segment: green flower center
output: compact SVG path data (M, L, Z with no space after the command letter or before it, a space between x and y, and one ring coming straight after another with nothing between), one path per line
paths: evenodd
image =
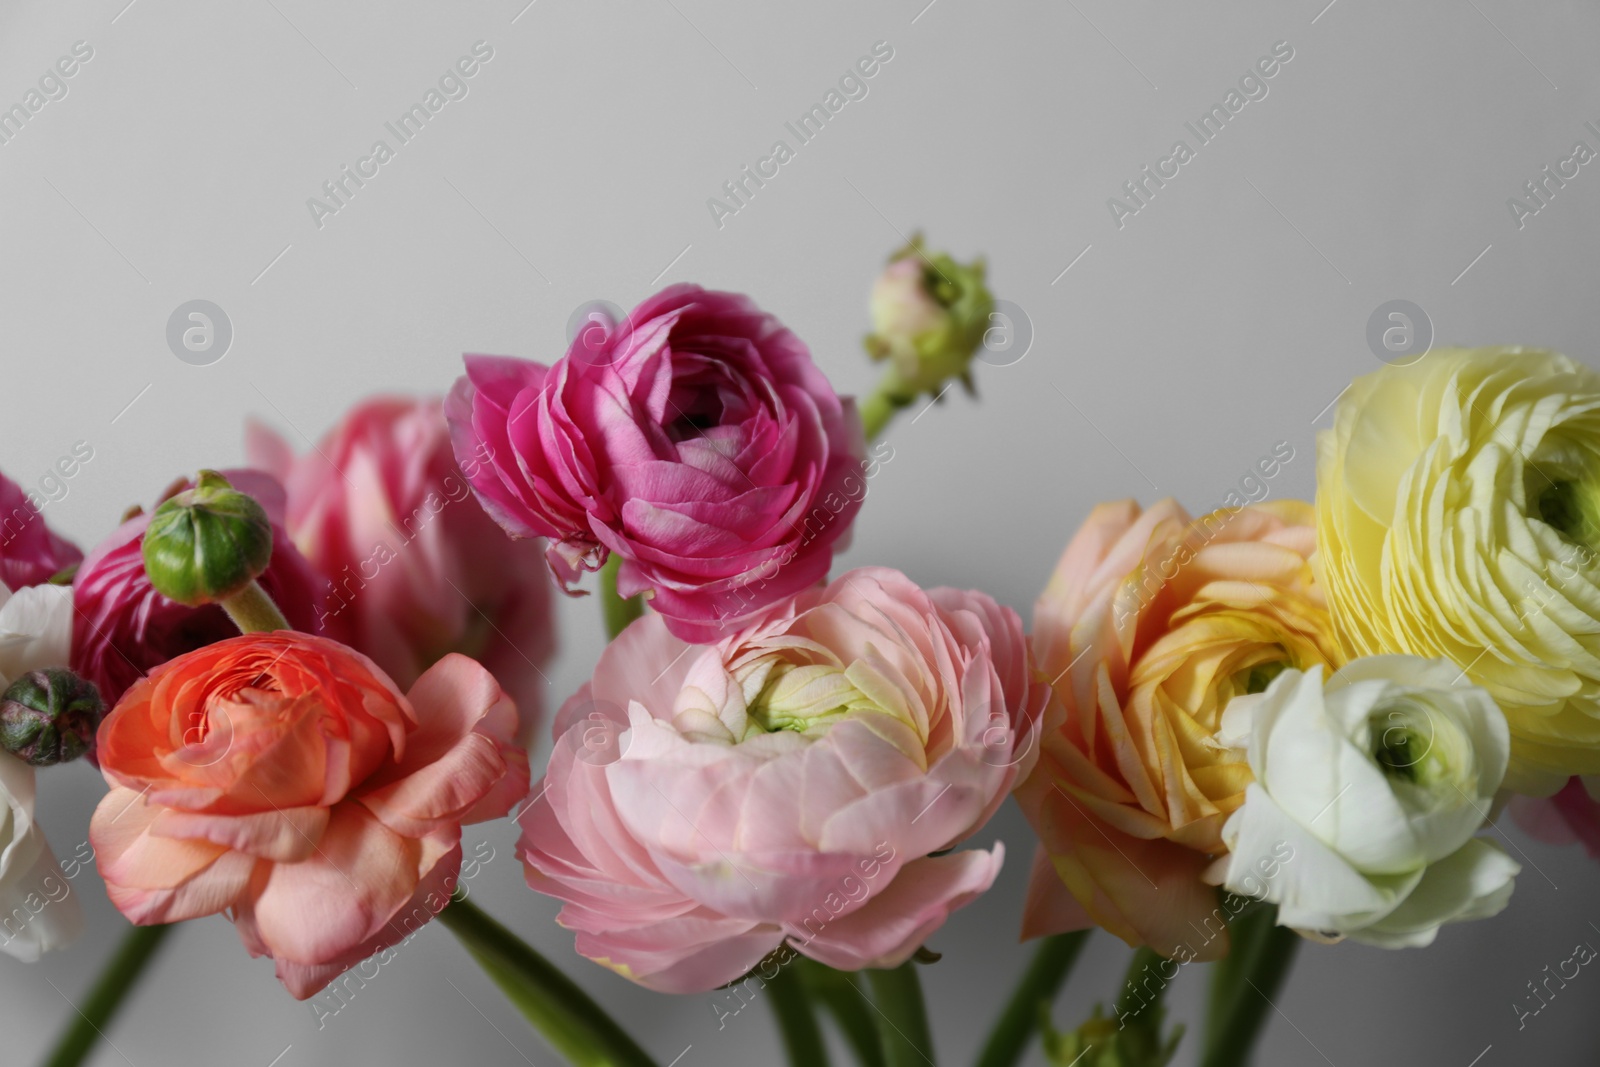
M1386 775L1410 782L1418 781L1418 765L1427 749L1427 739L1412 730L1401 728L1391 728L1384 731L1375 747L1374 756Z
M1547 484L1534 496L1537 517L1570 541L1582 544L1600 544L1600 495L1593 484L1577 480L1558 480Z
M853 683L843 669L827 664L799 665L780 660L767 660L759 678L759 688L748 701L747 709L750 720L768 733L786 730L802 733L833 723L857 711L875 710L875 706Z
M1235 687L1249 694L1258 694L1264 692L1283 671L1292 666L1287 660L1274 660L1257 664L1237 672L1234 678Z
M1419 702L1408 698L1402 698L1373 710L1369 721L1371 725L1371 755L1387 778L1425 787L1438 783L1448 775L1448 749L1453 748L1454 732L1446 723L1444 737L1439 736L1438 725L1431 710Z

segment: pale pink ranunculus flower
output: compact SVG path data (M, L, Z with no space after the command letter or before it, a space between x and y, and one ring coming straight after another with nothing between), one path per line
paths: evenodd
M622 558L617 585L624 597L644 593L673 632L688 641L711 642L734 631L743 620L823 579L865 493L864 434L852 400L839 398L798 337L745 296L682 284L650 297L614 328L596 324L579 332L567 354L551 366L520 359L472 354L445 406L458 459L481 461L470 481L485 509L514 537L547 536L550 564L565 587L615 553Z
M484 456L465 456L457 469L440 400L376 396L353 407L313 450L298 456L279 435L254 422L247 429L248 460L283 481L287 497L286 526L295 545L332 585L320 621L323 633L371 657L399 686L407 687L444 654L457 651L480 661L515 699L523 721L520 737L531 739L545 701L546 677L541 673L555 649L550 586L541 542L512 542L472 498L467 479L484 462Z
M953 912L990 887L1001 866L1002 846L950 851L984 825L1032 763L1050 689L1036 673L1018 615L981 593L947 589L922 590L897 571L866 567L804 592L712 646L686 645L653 613L633 623L604 652L592 679L561 709L548 770L524 816L520 848L530 887L566 902L558 921L575 932L578 952L647 987L666 992L704 991L737 979L781 945L840 970L895 966L908 958Z
M347 969L410 935L446 905L461 867L461 825L501 817L528 788L528 757L512 740L517 715L511 700L483 667L462 655L446 655L403 694L370 659L336 642L291 630L237 636L170 660L134 684L99 727L100 768L111 787L91 819L90 839L112 903L134 924L172 923L226 911L249 953L275 959L277 975L292 995L305 1000Z

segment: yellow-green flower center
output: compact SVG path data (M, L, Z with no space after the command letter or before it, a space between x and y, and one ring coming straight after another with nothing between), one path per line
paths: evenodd
M1293 665L1287 660L1272 660L1253 665L1236 673L1233 680L1236 689L1249 694L1256 694L1264 692L1275 678L1285 670Z
M748 698L747 710L750 719L768 733L786 730L804 733L837 721L857 711L878 709L855 685L844 670L829 664L800 665L774 657L759 661L745 683L757 682L756 692Z
M1547 482L1534 496L1537 517L1570 541L1587 545L1600 545L1600 486L1588 480L1565 479Z
M1450 776L1450 750L1456 747L1455 730L1446 723L1444 736L1440 736L1439 721L1426 705L1410 698L1400 697L1373 709L1370 715L1372 757L1387 777L1427 788Z

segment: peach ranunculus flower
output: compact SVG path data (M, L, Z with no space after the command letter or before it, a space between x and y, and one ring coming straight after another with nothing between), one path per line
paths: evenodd
M168 661L134 684L102 724L97 740L101 770L112 787L92 818L90 836L112 902L135 925L169 923L227 911L251 955L274 957L278 978L301 1000L370 955L400 941L446 904L461 864L461 825L504 815L529 784L526 754L510 745L517 719L514 706L491 675L473 660L454 653L441 659L404 695L370 659L336 642L292 630L234 637Z
M1306 502L1283 501L1219 510L1195 521L1170 498L1143 512L1133 500L1099 505L1070 542L1035 610L1036 657L1066 706L1065 722L1045 734L1038 765L1016 795L1042 842L1035 861L1024 924L1025 937L1098 924L1134 945L1148 945L1164 955L1208 959L1226 954L1226 935L1215 918L1216 892L1201 879L1210 856L1226 851L1219 833L1253 777L1241 755L1215 742L1224 707L1234 695L1262 690L1280 670L1342 663L1320 590L1313 584L1314 515Z

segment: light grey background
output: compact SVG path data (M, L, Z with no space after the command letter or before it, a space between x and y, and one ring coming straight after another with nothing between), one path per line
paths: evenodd
M1195 511L1215 506L1277 441L1297 450L1272 493L1311 495L1314 431L1349 378L1379 365L1364 341L1368 315L1383 301L1405 297L1427 309L1441 343L1530 343L1596 359L1595 233L1600 164L1586 167L1519 231L1505 202L1600 122L1599 15L1591 3L1494 0L1179 3L993 0L774 3L725 0L477 0L447 5L258 0L0 0L0 105L10 106L78 39L95 55L0 154L0 336L5 348L0 467L27 485L82 439L95 455L46 516L87 548L176 475L241 460L241 420L259 414L304 447L357 398L377 390L444 391L469 350L555 358L570 311L596 297L627 306L679 279L747 291L802 335L840 391L865 393L876 378L861 351L867 290L883 258L917 226L956 255L988 254L994 291L1026 309L1037 338L1023 361L978 372L981 402L962 397L890 428L896 458L874 482L845 564L892 563L923 583L981 586L1025 613L1063 544L1096 500L1175 494ZM1510 909L1493 922L1447 929L1431 951L1307 947L1270 1021L1261 1064L1593 1064L1600 1038L1588 973L1518 1032L1514 1001L1600 922L1600 870L1577 851L1542 846L1509 829L1510 847L1526 864ZM180 929L94 1061L98 1065L549 1064L554 1058L441 928L429 928L324 1030L215 917ZM718 1030L707 998L650 995L575 957L549 903L525 890L505 822L483 830L498 856L474 883L485 906L568 966L666 1065L775 1062L771 1019L759 1004ZM1030 836L1012 807L980 839L1005 838L1009 865L997 887L932 939L945 960L924 972L943 1062L967 1063L1026 953L1015 942ZM32 967L0 957L0 1061L36 1058L124 929L91 872L77 881L91 919L85 941ZM894 60L738 214L717 228L704 202L775 141L877 40L893 44ZM480 39L495 57L344 209L317 229L305 205ZM1119 230L1105 202L1177 139L1280 39L1295 57L1198 157ZM168 314L189 299L214 300L233 321L232 350L212 367L180 363L164 341ZM40 809L57 851L70 855L103 788L89 766L44 772ZM601 632L591 600L560 604L562 654L550 671L552 704L577 686L596 658ZM1112 993L1128 950L1101 934L1056 1009L1067 1027ZM1194 1020L1207 977L1198 965L1174 984L1176 1014Z

